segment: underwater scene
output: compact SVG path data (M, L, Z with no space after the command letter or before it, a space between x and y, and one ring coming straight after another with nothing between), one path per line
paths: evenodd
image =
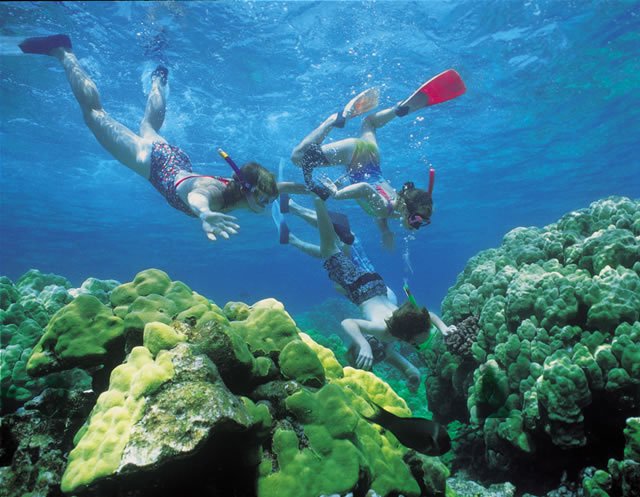
M156 497L160 495L246 497L640 497L640 4L637 0L535 0L301 1L122 1L0 2L0 495L8 497Z

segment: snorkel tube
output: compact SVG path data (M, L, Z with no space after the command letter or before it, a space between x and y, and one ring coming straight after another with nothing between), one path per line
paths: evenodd
M218 152L222 158L226 161L233 170L238 178L238 179L243 190L246 192L252 193L252 189L250 184L245 181L241 172L239 168L226 152L225 152L219 147Z
M403 287L403 289L407 297L412 304L417 310L419 307L409 288L407 284L405 283Z
M229 155L220 148L219 147L218 152L222 158L226 161L236 174L246 201L250 209L251 210L256 213L260 213L264 210L264 206L257 205L253 197L254 189L247 181L245 181L240 169L236 164L229 156Z
M424 342L416 347L419 353L429 348L431 341L433 337L433 333L429 329L429 338ZM408 299L417 310L419 307L409 288L405 282L403 289Z

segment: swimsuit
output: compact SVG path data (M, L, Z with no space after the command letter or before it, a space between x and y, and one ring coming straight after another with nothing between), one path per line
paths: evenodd
M371 347L373 356L373 363L374 365L385 360L387 357L386 349L387 350L386 344L373 335L363 334L363 336ZM358 351L359 347L353 341L347 350L347 357L350 363L355 367L356 359L358 355Z
M152 146L151 159L150 182L165 198L171 206L193 217L197 217L186 203L177 195L176 190L175 179L178 174L182 172L192 172L192 166L189 158L186 153L178 147L172 146L166 143L154 142Z
M387 296L387 287L379 274L374 272L368 272L358 266L349 258L341 252L339 252L326 259L322 266L327 270L330 279L340 285L345 290L350 301L357 305L359 305L375 296Z
M356 139L354 149L350 163L348 173L351 184L363 182L373 184L384 180L380 167L380 157L378 148L376 143L365 141L360 139Z
M325 166L328 162L319 144L313 143L306 149L301 162L304 180L308 190L317 194L322 200L326 200L331 194L329 189L324 185L313 179L313 168Z
M387 202L388 208L388 217L392 214L394 209L391 198L381 185L387 182L382 175L380 167L380 157L378 148L376 143L365 141L357 138L350 163L348 174L351 184L364 182L374 186L379 194L383 196ZM358 199L357 201L367 214L373 217L378 217L367 201L363 199Z
M149 180L154 187L162 194L170 205L192 217L198 217L176 192L177 186L184 180L195 177L210 177L223 182L225 187L229 180L213 176L193 175L183 178L176 182L175 179L181 172L192 172L192 166L188 155L178 147L170 145L166 143L154 142L152 146L150 176Z

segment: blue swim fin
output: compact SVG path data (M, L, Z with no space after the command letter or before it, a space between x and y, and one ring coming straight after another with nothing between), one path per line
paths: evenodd
M23 53L32 54L40 54L49 55L53 49L61 47L71 51L72 47L70 39L67 35L61 34L43 37L36 37L28 38L18 45Z
M280 224L279 228L280 240L279 238L280 244L287 244L289 243L289 239L290 231L285 221L283 220Z
M289 213L289 204L290 198L288 194L280 194L280 200L279 198L280 206L280 213Z

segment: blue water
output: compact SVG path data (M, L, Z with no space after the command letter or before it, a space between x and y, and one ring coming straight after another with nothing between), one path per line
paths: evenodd
M128 282L142 269L156 267L220 304L236 299L250 303L273 295L291 312L303 312L336 295L319 261L280 243L269 213L259 216L239 211L240 234L228 241L209 242L196 221L171 208L151 185L111 158L88 131L59 64L52 57L19 55L12 40L57 33L69 33L77 56L98 86L106 111L135 131L143 115L150 72L160 61L169 67L170 94L163 136L187 152L199 173L230 175L230 170L215 152L221 146L239 162L256 160L275 172L282 158L287 179L302 181L301 172L288 160L292 148L310 131L367 86L381 86L381 105L391 105L409 95L423 82L445 69L456 68L466 83L467 93L459 98L392 122L378 132L385 176L397 187L409 180L426 187L428 166L436 168L435 211L431 225L409 238L396 222L398 249L392 254L383 253L374 224L353 201L330 201L330 208L347 213L373 264L398 294L406 277L417 300L435 310L470 256L483 249L499 246L504 234L516 226L542 226L608 195L640 197L640 3L635 1L437 0L426 2L0 2L0 273L15 280L31 267L65 276L77 287L89 276ZM359 119L331 132L329 141L357 135ZM315 233L292 220L292 229L311 240Z

